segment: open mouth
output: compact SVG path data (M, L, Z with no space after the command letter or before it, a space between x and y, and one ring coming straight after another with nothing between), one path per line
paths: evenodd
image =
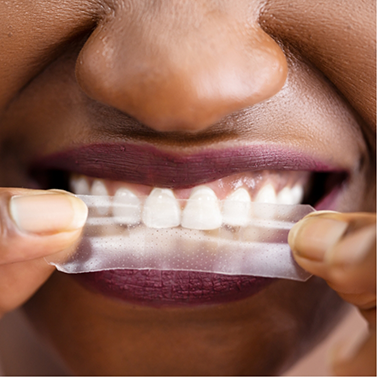
M318 209L335 209L337 200L348 177L347 171L290 151L261 147L232 150L215 150L186 155L162 152L154 148L131 144L123 145L115 144L101 145L87 146L43 158L34 165L32 174L36 177L44 188L57 188L69 190L76 194L109 195L126 204L124 212L119 213L110 206L101 210L121 219L129 226L142 222L150 228L162 228L180 226L190 229L208 230L216 228L222 223L232 226L242 225L244 214L233 210L232 201L284 204L309 204ZM106 295L141 304L158 305L178 305L227 302L250 296L271 283L275 279L245 276L235 276L189 271L119 270L104 271L80 274L76 277L86 285ZM202 220L200 204L204 201L215 204L206 208L206 218ZM153 211L160 210L162 200L164 204L164 215L153 216ZM138 196L148 196L143 207L138 202ZM185 207L181 208L178 203L178 199L187 199ZM223 201L222 211L215 203L219 200Z

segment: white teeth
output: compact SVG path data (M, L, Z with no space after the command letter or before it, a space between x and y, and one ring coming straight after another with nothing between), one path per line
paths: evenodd
M286 187L285 187L278 193L277 198L277 203L280 204L287 204L292 205L301 203L303 196L303 187L299 185L297 185L292 188Z
M98 180L94 180L92 185L91 192L92 195L103 196L107 196L108 194L106 187L102 181Z
M251 201L249 193L244 188L240 188L227 197L223 205L223 222L228 225L235 226L245 226L249 221L249 214L251 205Z
M94 180L92 185L91 192L92 195L101 196L108 196L108 192L103 182L99 180ZM109 213L110 205L110 200L107 201L105 200L102 205L97 207L96 209L99 215L106 215Z
M276 204L277 200L276 193L274 188L271 184L267 184L260 189L255 199L256 204L257 203L268 204ZM254 210L254 215L257 217L265 219L270 219L274 217L275 216L275 212L273 208L269 208L268 206L263 206L261 207L256 207Z
M289 205L291 204L295 204L293 201L293 196L290 188L289 187L285 187L278 193L277 198L277 203L280 204L285 204Z
M291 193L293 198L293 204L298 204L302 202L304 195L304 191L303 186L297 184L291 189Z
M274 188L271 184L267 184L260 189L255 199L255 202L260 203L269 203L276 204L277 200L276 193Z
M146 200L144 206L142 217L142 219L145 225L152 228L166 228L178 226L180 224L181 216L181 209L171 189L166 189L154 188Z
M70 185L73 192L78 195L86 195L90 194L103 197L99 204L97 197L96 211L99 216L98 220L103 221L103 216L111 215L116 224L138 225L141 221L148 227L155 228L167 228L176 227L180 225L184 228L199 230L212 230L220 228L223 224L231 226L245 226L251 221L253 216L266 219L274 218L276 209L267 205L261 205L251 206L252 201L248 191L241 187L227 197L222 204L222 212L220 208L220 203L214 191L208 186L199 186L193 189L182 213L179 201L175 197L173 191L169 189L154 188L146 200L143 207L141 199L130 190L125 187L121 187L115 192L114 197L110 198L106 186L102 180L95 178L90 189L89 179L82 176L73 176L70 180ZM301 203L304 195L303 185L297 184L293 188L285 187L277 194L273 185L269 183L260 188L254 200L258 204L282 204L293 205Z
M140 201L136 195L131 191L125 188L119 188L116 192L113 199L112 210L113 216L116 222L120 224L124 224L133 225L140 223L141 219L141 205Z
M184 210L182 218L182 227L191 229L208 230L219 228L222 224L222 217L219 206L217 197L213 190L206 186L199 186L193 190Z
M89 184L87 179L83 177L72 177L70 180L70 185L73 192L77 195L86 195L90 194L90 189Z

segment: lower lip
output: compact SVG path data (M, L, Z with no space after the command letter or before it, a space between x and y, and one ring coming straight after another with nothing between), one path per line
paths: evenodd
M277 279L246 276L235 276L189 271L130 270L110 270L104 271L78 274L73 276L85 287L107 296L132 303L157 307L166 306L191 306L207 304L220 304L239 300L253 295L259 292Z

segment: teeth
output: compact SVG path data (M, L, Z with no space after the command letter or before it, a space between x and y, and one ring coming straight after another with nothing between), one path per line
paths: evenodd
M112 212L116 222L120 224L124 224L133 225L140 223L141 219L141 205L140 201L135 194L131 191L125 188L119 188L116 192L113 199Z
M179 203L171 189L154 188L146 200L143 208L141 199L126 187L120 187L111 199L105 184L101 179L95 179L90 188L90 180L82 176L73 176L70 180L70 185L73 192L79 195L86 195L90 194L102 197L101 203L96 202L95 212L102 218L97 221L103 221L103 216L112 216L115 223L119 224L136 225L142 221L147 226L153 228L168 228L180 226L189 229L212 231L221 227L223 223L230 226L245 226L252 220L252 216L271 220L275 215L275 209L267 205L256 205L252 215L250 214L252 202L248 190L240 188L230 194L222 204L222 212L220 208L220 204L214 191L207 186L199 186L193 189L182 213ZM297 184L293 187L284 187L277 195L274 187L270 182L261 187L253 202L263 204L282 204L293 205L301 203L304 195L304 190L302 184Z
M281 190L277 196L277 203L280 204L287 204L292 205L301 203L303 195L303 190L302 186L298 185L297 185L292 188L286 187Z
M223 222L228 225L235 226L242 226L246 225L249 221L249 214L251 203L250 196L246 189L240 188L225 199L223 206Z
M274 188L271 184L267 184L260 189L255 199L255 202L260 203L269 203L276 204L277 200L276 193Z
M272 204L276 204L277 200L276 193L274 188L271 184L267 184L260 189L255 199L255 202L258 203ZM270 208L267 206L264 206L260 207L256 207L254 210L254 215L257 217L266 219L270 219L274 217L275 213L274 209Z
M70 181L70 185L73 192L77 195L86 195L90 194L90 189L89 184L86 178L82 177L72 177Z
M291 190L291 191L293 198L293 204L298 204L302 202L304 195L304 191L303 186L299 185L295 185Z
M206 186L199 186L193 190L184 210L182 218L182 227L191 229L208 230L219 228L222 224L222 217L219 206L217 197L213 190Z
M92 195L101 196L108 196L108 192L103 182L99 180L94 180L93 185L92 183L91 193ZM103 215L103 216L108 215L110 207L110 201L108 200L109 201L104 201L100 207L99 205L96 209L98 213L98 214Z
M288 187L285 187L278 193L277 198L277 203L280 204L288 204L286 205L295 204L294 199L292 194L292 190Z
M154 188L146 200L144 206L142 217L142 219L145 225L152 228L166 228L178 226L180 224L181 216L181 209L171 189L166 189Z
M98 180L94 180L92 185L91 192L92 195L103 196L107 196L108 194L106 187L102 181Z

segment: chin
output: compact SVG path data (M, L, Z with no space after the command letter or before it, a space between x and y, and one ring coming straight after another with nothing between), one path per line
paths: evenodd
M57 272L49 280L24 307L27 316L48 344L52 346L72 373L80 375L239 375L268 375L281 374L325 337L344 312L344 303L320 278L312 278L305 283L281 280L266 285L256 293L230 299L207 302L164 305L140 303L140 298L117 297L113 294L106 294L98 288L88 290L88 284L79 283L69 275Z

